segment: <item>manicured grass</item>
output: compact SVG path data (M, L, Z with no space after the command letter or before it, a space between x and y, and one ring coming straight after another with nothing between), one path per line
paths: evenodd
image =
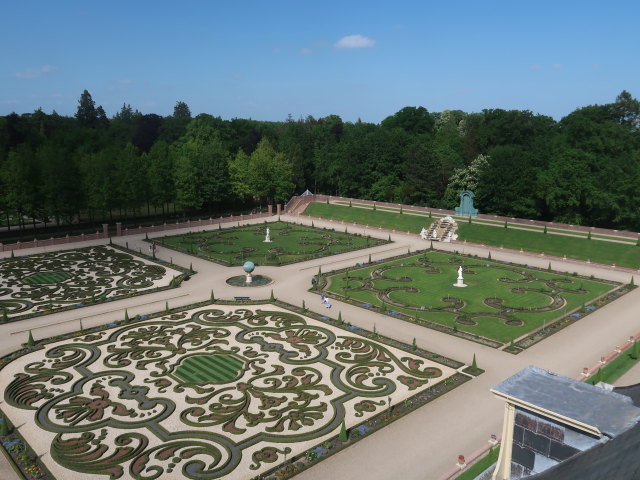
M640 268L640 247L634 245L617 243L591 239L549 234L512 228L504 228L459 221L458 240L466 240L470 242L514 249L538 253L543 252L547 255L570 258L604 264L615 264L619 266L631 268ZM309 215L362 224L418 233L422 227L428 228L432 219L404 214L384 212L330 204L311 203L304 213Z
M427 253L328 276L327 292L342 295L356 301L437 323L505 343L515 339L564 315L568 312L615 288L612 284L518 266L433 251ZM463 275L466 288L455 287L459 265L463 266Z
M621 354L612 361L601 368L591 377L587 381L587 383L594 385L601 381L612 384L640 361L640 345L635 345L638 350L637 358L632 358L633 346L629 349Z
M485 456L479 460L474 464L463 471L460 475L456 477L456 480L473 480L492 465L496 463L499 455L500 448L499 446L489 450Z
M226 383L236 378L242 370L243 362L237 358L227 355L194 355L183 360L179 367L174 371L176 376L189 383Z
M311 203L307 208L304 213L308 215L340 221L372 226L411 232L418 234L423 227L428 228L434 219L426 217L382 211L378 209L376 210L366 209L322 203Z
M558 235L554 235L509 228L507 229L481 225L461 223L458 230L459 240L466 240L472 242L523 250L538 253L543 252L548 255L584 260L588 259L595 263L610 264L632 268L640 268L640 247L631 245Z
M56 283L61 282L70 278L70 275L64 272L43 272L41 273L37 273L24 278L23 281L28 284L37 284Z
M291 224L283 222L274 222L214 231L200 232L152 239L162 245L229 265L242 265L246 260L263 265L278 265L308 260L379 245L385 243L385 241L360 235ZM264 241L267 227L270 229L270 243Z

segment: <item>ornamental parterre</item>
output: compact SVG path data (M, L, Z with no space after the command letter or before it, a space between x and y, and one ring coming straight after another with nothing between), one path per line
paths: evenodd
M29 314L43 314L59 309L91 302L139 294L157 287L168 286L173 277L182 273L109 246L90 247L11 258L0 259L0 316L6 311L7 317L11 319Z
M210 305L90 334L69 341L53 343L17 359L3 368L4 411L36 452L44 462L55 477L66 480L100 478L187 479L249 479L337 434L344 417L348 428L388 408L454 375L456 370L421 357L271 305L243 308L232 306Z

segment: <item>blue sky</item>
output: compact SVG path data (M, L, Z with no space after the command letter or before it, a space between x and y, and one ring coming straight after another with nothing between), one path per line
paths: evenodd
M38 108L73 116L82 90L87 89L111 117L125 102L142 112L170 115L177 100L186 101L193 114L207 113L227 119L236 117L278 121L288 117L340 115L344 120L378 122L405 106L425 106L430 112L457 108L471 113L486 108L525 109L559 119L579 107L612 102L623 88L640 98L640 57L636 32L640 2L568 0L504 1L478 0L450 1L295 1L259 0L240 2L216 1L81 1L27 0L3 3L0 36L0 115L31 112Z

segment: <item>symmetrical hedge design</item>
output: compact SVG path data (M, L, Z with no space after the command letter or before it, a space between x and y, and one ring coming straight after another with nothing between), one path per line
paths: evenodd
M221 230L205 231L166 237L154 238L150 240L176 250L205 258L226 265L241 265L248 260L261 265L283 265L375 246L387 243L387 241L365 236L281 222L250 225ZM264 242L267 227L270 231L271 242Z
M168 286L175 274L180 276L181 272L153 263L131 254L108 246L95 246L69 250L39 254L22 257L0 259L0 320L4 318L5 311L9 320L29 314L43 314L56 310L119 297L137 294L161 286Z
M337 296L367 308L376 308L400 318L410 318L414 321L428 321L504 343L519 337L538 327L549 324L576 309L619 287L619 283L567 275L528 266L493 261L433 251L428 251L420 255L408 256L388 262L343 270L327 277L326 291L333 296ZM454 287L457 280L457 269L463 265L465 288Z
M70 470L84 474L103 474L111 478L182 479L252 478L282 462L287 454L297 455L314 444L336 436L345 417L349 427L384 411L456 374L455 370L413 354L274 306L267 310L214 305L194 309L80 336L72 342L58 342L24 356L3 368L3 378L12 379L4 390L5 410L15 423L36 423L34 430L22 432L35 449L49 444L53 463L47 467L60 479L70 475Z

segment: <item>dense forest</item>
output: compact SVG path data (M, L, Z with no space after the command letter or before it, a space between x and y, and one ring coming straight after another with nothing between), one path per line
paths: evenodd
M459 192L468 188L476 192L476 205L485 213L640 231L640 103L625 90L611 104L582 107L558 121L529 111L490 109L477 113L449 110L437 113L422 107L406 107L377 124L362 122L349 123L334 115L269 122L246 119L225 120L204 113L193 117L185 102L177 102L172 116L144 114L126 104L110 119L86 89L80 96L76 116L68 117L41 111L21 115L14 113L0 118L0 210L7 220L26 217L66 224L81 215L94 219L108 219L116 212L138 216L153 207L168 213L217 212L259 203L286 202L293 194L305 191L442 208L454 207Z

